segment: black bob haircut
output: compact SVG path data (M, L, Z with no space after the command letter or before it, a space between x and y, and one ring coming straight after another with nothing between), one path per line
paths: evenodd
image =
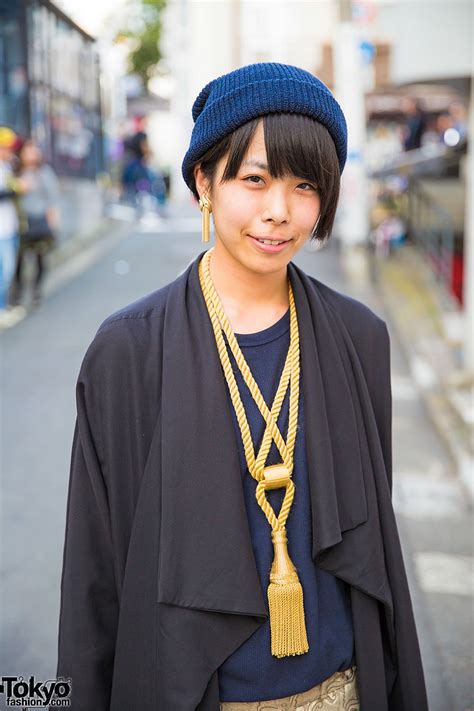
M334 143L327 129L314 119L301 114L275 113L256 118L244 124L222 139L208 150L196 164L201 163L201 168L210 185L213 185L218 162L227 155L227 162L221 182L229 181L236 177L259 122L263 121L265 141L269 172L273 179L293 175L310 182L317 187L321 203L320 216L316 227L311 236L312 240L323 242L328 240L332 232L340 190L340 171L338 157ZM199 199L193 176L192 181L192 193Z

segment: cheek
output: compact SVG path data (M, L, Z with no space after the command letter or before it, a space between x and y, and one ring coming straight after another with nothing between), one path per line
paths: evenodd
M255 214L257 207L254 200L244 191L233 190L231 191L223 191L219 197L219 199L215 206L214 215L214 220L217 228L228 232L230 229L235 230L241 230L247 228Z
M320 214L320 201L318 197L314 200L308 200L307 205L301 206L298 214L300 227L305 232L310 232L316 223Z

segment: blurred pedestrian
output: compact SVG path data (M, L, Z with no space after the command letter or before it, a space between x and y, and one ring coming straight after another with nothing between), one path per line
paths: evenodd
M215 246L199 254L176 280L113 314L103 322L85 356L77 383L77 416L71 464L60 613L58 676L72 677L75 707L117 711L138 706L144 709L222 711L260 708L341 711L427 711L427 702L415 624L392 503L390 341L386 323L365 305L312 278L291 261L309 239L324 244L331 236L347 152L347 127L343 112L329 89L316 77L296 66L259 62L210 81L193 104L194 129L182 166L183 177L202 209L202 240L209 242L211 212L214 218Z
M458 138L458 143L461 143L467 140L467 125L468 119L466 106L460 101L454 101L449 105L448 109L452 119L452 128L457 132Z
M24 142L19 154L19 164L18 173L23 182L25 190L20 199L20 209L24 217L24 227L21 231L19 247L11 297L12 303L18 304L21 300L24 292L24 266L28 253L33 257L35 265L32 289L32 303L35 308L40 305L42 294L42 290L46 269L46 257L56 244L56 235L59 225L59 214L58 205L59 191L57 178L52 167L44 162L42 153L35 141L29 139Z
M139 132L125 141L125 155L122 176L122 183L124 195L128 201L134 202L136 194L141 191L150 191L151 178L146 161L150 151L146 134Z
M15 180L12 163L18 139L15 133L7 127L0 127L0 325L5 325L11 317L8 298L10 284L14 273L18 246L18 234L19 222L16 201L20 188L19 182Z
M142 156L149 151L148 142L148 137L146 129L146 116L141 114L133 117L133 127L129 135L125 138L124 143L125 163L133 159L138 155Z
M423 134L426 127L426 119L425 114L418 99L410 97L405 97L402 103L402 107L405 113L404 136L403 142L405 151L417 149L421 147Z
M122 185L122 193L125 201L141 210L153 209L159 210L166 200L166 190L164 180L160 172L153 169L150 165L152 154L147 135L143 130L139 130L124 142L125 154L121 179Z

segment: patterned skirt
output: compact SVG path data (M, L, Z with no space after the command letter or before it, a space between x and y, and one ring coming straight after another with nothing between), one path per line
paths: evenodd
M220 702L220 711L359 711L360 707L357 684L356 667L354 666L346 670L337 672L320 684L305 692L274 700L251 702Z

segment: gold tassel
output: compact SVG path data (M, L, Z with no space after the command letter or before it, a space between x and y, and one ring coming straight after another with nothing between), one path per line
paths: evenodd
M303 596L303 590L294 565L291 560L288 552L286 530L282 529L272 530L272 539L274 547L274 558L270 574L270 584L268 588L268 598L270 617L271 641L271 654L278 658L303 654L309 651L305 622Z
M209 242L210 236L210 216L212 209L211 202L207 196L203 195L199 200L199 204L202 214L202 242L205 243Z

